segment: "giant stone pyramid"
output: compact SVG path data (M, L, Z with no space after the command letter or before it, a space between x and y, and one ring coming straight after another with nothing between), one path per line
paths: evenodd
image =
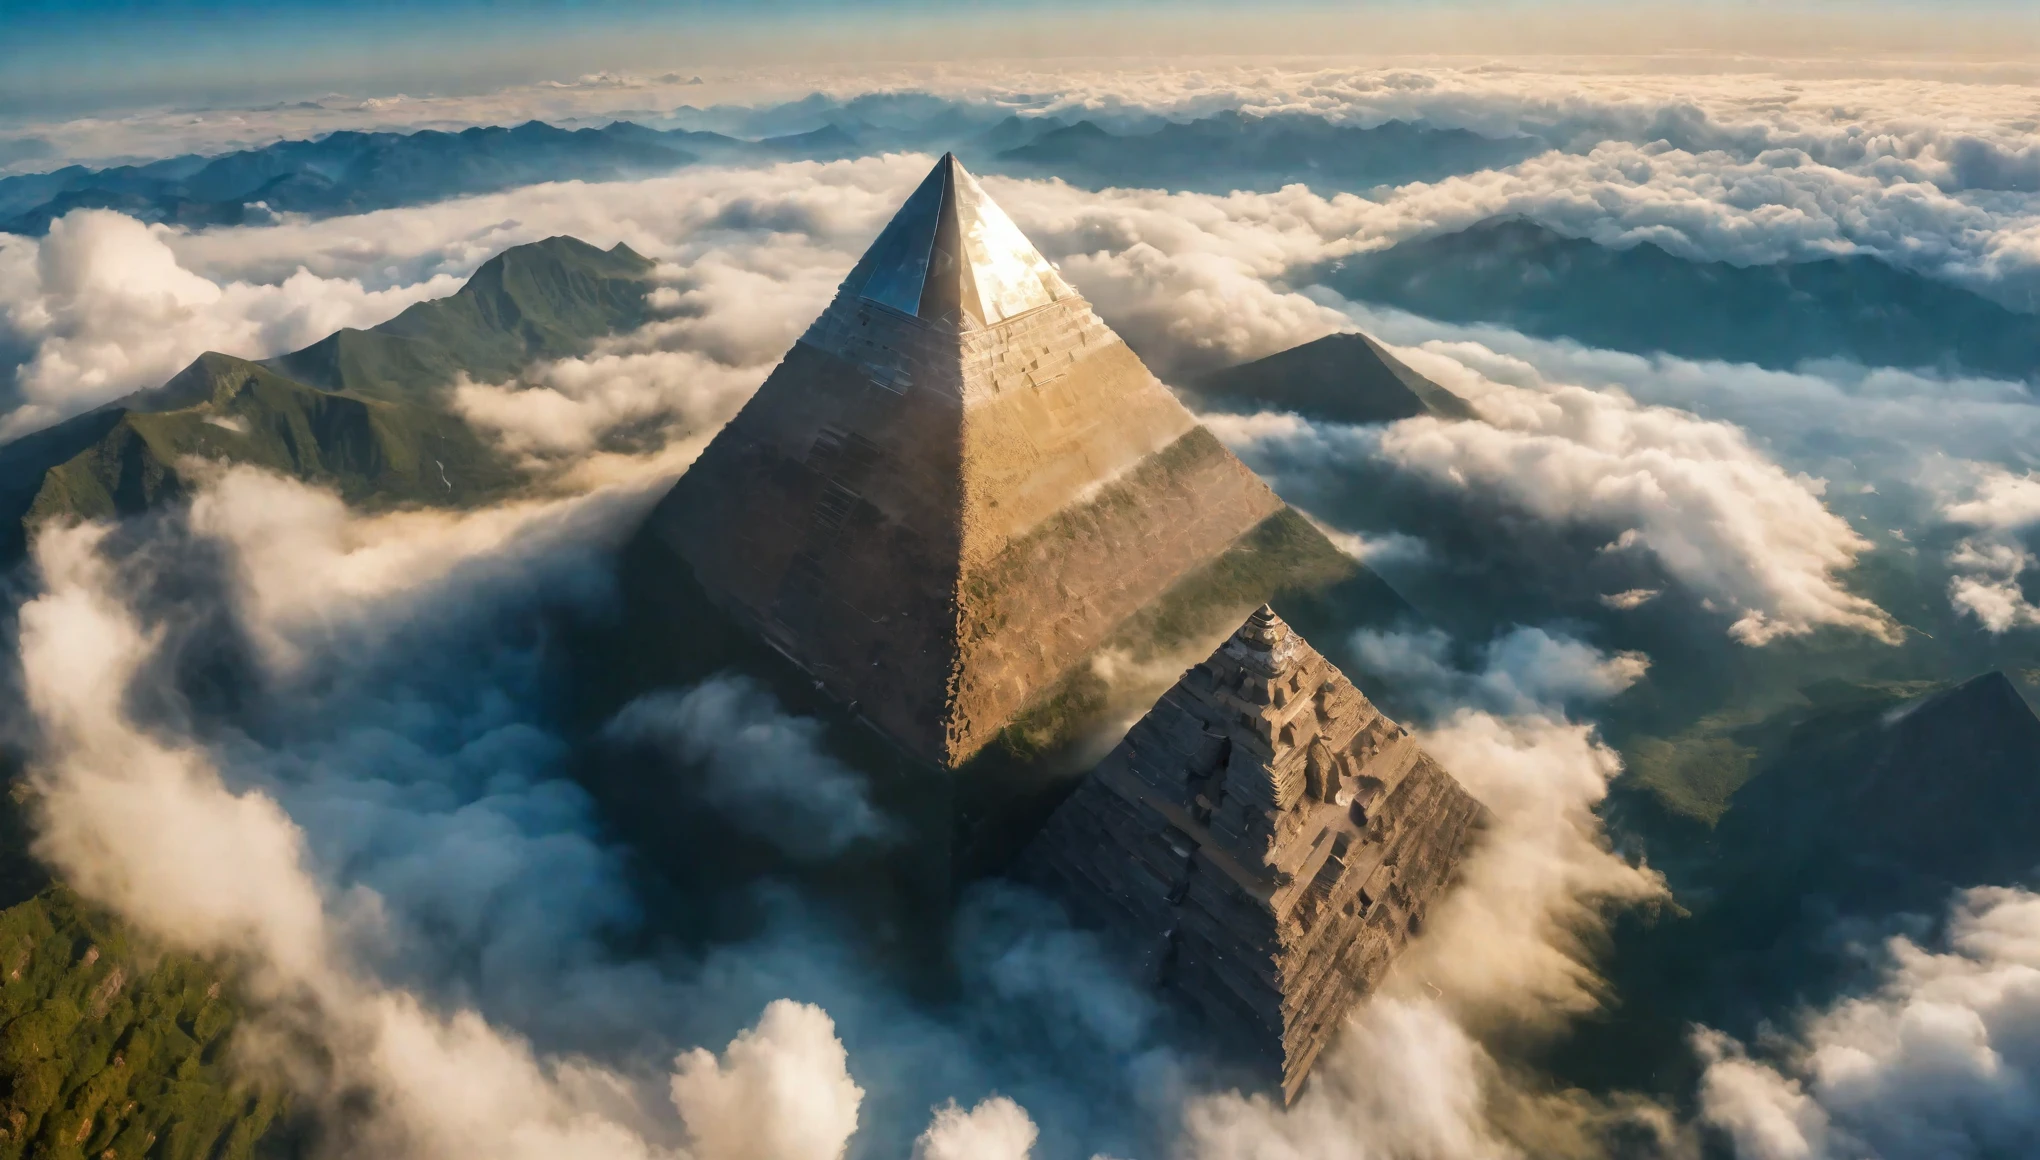
M710 596L911 754L947 768L960 765L1132 615L1282 508L1280 499L1203 428L1036 250L953 156L944 155L853 269L832 302L655 511L648 528L689 565Z
M1142 960L1149 980L1201 1013L1216 1041L1291 1101L1345 1014L1378 985L1433 903L1443 897L1487 809L1272 610L1264 605L1206 660L1188 670L1058 810L1024 856L1022 869Z

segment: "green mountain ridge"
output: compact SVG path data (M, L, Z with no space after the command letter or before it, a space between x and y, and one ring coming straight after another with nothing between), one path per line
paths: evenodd
M411 401L464 373L477 381L494 382L513 377L535 361L584 354L596 337L640 326L646 316L647 280L654 264L620 243L606 251L570 237L558 236L504 251L485 263L455 295L413 305L393 319L367 330L345 328L298 351L264 361L265 366L317 389L376 399Z
M446 298L416 304L380 327L342 330L301 350L259 363L209 351L167 382L0 446L0 560L19 560L33 528L45 520L110 518L137 514L190 493L207 464L250 464L331 488L361 508L472 505L506 493L522 482L517 468L445 405L444 388L462 373L486 382L511 378L536 361L584 354L601 335L636 327L645 319L651 262L621 244L605 251L570 237L556 237L507 250L484 264L460 291Z
M1622 1003L1583 1024L1562 1054L1573 1082L1628 1085L1643 1071L1665 1092L1697 1080L1689 1033L1696 1023L1749 1039L1782 1011L1821 1007L1872 984L1879 959L1864 952L1902 929L1919 936L1921 916L1940 914L1960 888L2040 883L2040 719L2005 673L1993 671L1961 681L1821 681L1802 689L1801 702L1771 715L1710 722L1697 732L1736 749L1732 774L1696 777L1694 768L1657 770L1659 779L1692 779L1667 797L1692 804L1683 838L1664 828L1645 838L1654 865L1667 873L1680 905L1618 920L1605 972ZM1695 753L1695 765L1717 764L1721 756ZM1691 737L1673 740L1678 749L1697 745Z

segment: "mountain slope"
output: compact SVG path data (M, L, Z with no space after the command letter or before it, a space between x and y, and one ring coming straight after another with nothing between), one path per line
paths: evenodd
M1845 359L1875 366L1931 367L2021 379L2040 373L2040 324L1970 291L1859 256L1752 267L1686 260L1648 242L1620 250L1565 236L1520 218L1492 219L1457 233L1405 242L1384 251L1346 258L1317 272L1317 279L1349 298L1384 303L1443 321L1505 325L1534 335L1575 339L1590 346L1789 369L1809 359Z
M242 1013L219 968L186 956L145 953L116 921L86 905L62 887L53 887L0 913L0 1065L0 1160L22 1157L161 1157L165 1160L246 1160L287 1105L280 1090L231 1075L224 1048Z
M485 383L511 377L533 362L585 353L596 336L637 327L644 319L652 263L620 243L607 252L571 237L558 236L505 251L485 263L455 295L414 305L395 318L368 330L344 329L301 350L266 361L269 368L323 390L348 392L368 398L411 399L451 382L460 372Z
M1808 721L1796 728L1782 752L1735 794L1716 831L1723 858L1734 873L1753 874L1792 866L1799 886L1830 885L1853 896L1931 896L1946 888L2031 880L2040 869L2040 720L2003 673L1990 672L1943 691L1895 705L1873 701Z
M514 486L518 476L458 417L432 407L374 400L317 390L242 359L208 352L154 395L125 406L96 442L48 469L20 522L27 527L56 516L90 519L132 515L185 493L203 470L193 462L247 464L335 488L346 500L369 507L397 504L457 505L476 502ZM167 405L201 397L185 407Z
M570 238L558 237L509 250L488 261L456 295L417 305L372 330L344 330L300 351L261 363L209 352L166 383L0 446L0 562L21 557L31 528L45 519L125 517L188 493L211 464L247 463L333 488L350 503L370 508L409 504L458 507L483 501L518 485L518 471L445 406L443 388L462 372L487 382L509 379L535 360L580 354L605 333L635 327L644 319L650 262L623 246L604 251Z
M1333 334L1209 376L1188 390L1207 409L1248 412L1267 410L1292 412L1309 419L1352 424L1387 422L1427 414L1450 419L1472 418L1476 414L1466 401L1409 368L1366 334Z
M1698 822L1650 836L1651 863L1668 874L1680 905L1620 919L1602 969L1622 1003L1578 1026L1559 1063L1578 1082L1628 1084L1649 1073L1664 1091L1699 1079L1690 1036L1697 1023L1750 1040L1783 1012L1826 1005L1876 985L1881 958L1869 952L1899 930L1920 936L1919 916L1943 913L1954 888L2040 883L2040 721L2004 674L1992 673L1924 692L1906 684L1826 682L1803 690L1807 704L1729 734L1755 768L1711 833Z

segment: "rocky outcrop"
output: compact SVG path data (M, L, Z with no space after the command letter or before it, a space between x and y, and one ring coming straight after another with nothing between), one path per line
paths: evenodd
M1138 961L1150 979L1200 1013L1219 1041L1291 1100L1344 1014L1374 987L1448 885L1486 811L1401 728L1265 605L1207 660L1186 672L1057 812L1023 858L1021 873L1062 895L1080 916L1107 929Z

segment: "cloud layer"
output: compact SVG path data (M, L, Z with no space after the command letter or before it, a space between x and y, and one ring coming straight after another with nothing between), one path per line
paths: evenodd
M10 438L132 391L159 385L207 349L248 357L263 357L308 344L341 327L376 325L415 302L452 293L458 283L444 276L371 291L354 279L320 277L300 268L275 282L217 281L186 269L163 239L171 232L113 212L93 210L68 214L40 241L0 236L0 356L11 346L26 353L14 374L13 408L0 425L0 438Z
M1761 1059L1719 1032L1698 1031L1697 1048L1709 1064L1700 1090L1703 1116L1733 1142L1737 1155L1753 1160L1824 1160L1831 1157L1981 1157L2024 1153L2040 1135L2040 933L2040 898L2019 889L1978 888L1959 896L1950 914L1946 950L1933 950L1901 936L1888 944L1889 962L1877 989L1811 1013L1792 1034L1769 1046Z
M1870 544L1822 503L1823 482L1786 472L1755 447L1742 429L1670 408L1640 405L1625 394L1550 381L1532 364L1470 342L1440 343L1402 352L1415 368L1473 403L1483 422L1449 422L1423 416L1380 428L1311 423L1289 414L1210 419L1215 430L1252 459L1289 474L1348 462L1383 461L1442 490L1490 497L1557 525L1592 528L1607 536L1604 553L1642 553L1730 620L1729 635L1753 647L1832 625L1895 642L1898 630L1872 602L1849 591L1841 577Z
M705 774L700 795L733 826L765 838L794 858L817 859L839 854L858 840L886 840L897 828L870 804L866 778L820 750L821 725L813 720L788 716L768 692L746 678L725 676L680 692L650 693L630 703L606 726L607 737L620 742L653 745L676 760L701 767Z

